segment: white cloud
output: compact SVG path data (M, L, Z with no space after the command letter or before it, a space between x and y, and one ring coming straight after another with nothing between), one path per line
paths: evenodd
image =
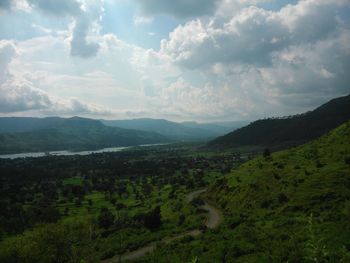
M195 20L177 28L170 35L169 39L162 41L161 48L161 52L171 57L176 62L188 67L196 67L219 62L230 63L239 63L260 65L271 63L272 56L274 52L278 52L291 45L307 44L311 44L337 34L337 30L340 25L335 11L336 7L330 2L321 4L312 0L305 0L294 6L289 5L277 12L269 11L253 6L245 8L226 22L222 24L217 25L211 21L208 23L201 20Z
M153 23L154 18L152 17L143 16L137 15L139 16L134 16L134 24L137 25L148 25Z
M8 80L0 85L0 91L1 95L0 100L0 112L18 112L30 110L47 109L52 106L52 102L48 95L44 92L32 86L31 83L23 81L19 82L19 81Z
M14 75L10 70L10 65L15 57L18 56L18 51L13 42L1 40L0 45L0 113L20 112L37 110L49 114L75 115L76 114L105 115L111 114L111 111L100 106L93 104L86 103L76 98L62 99L51 95L45 91L36 87L35 85L36 79L45 78L45 72L43 76L39 71L39 77L29 73L22 75Z

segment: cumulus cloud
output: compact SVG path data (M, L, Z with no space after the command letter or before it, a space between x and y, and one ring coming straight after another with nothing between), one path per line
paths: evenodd
M246 103L244 101L234 97L225 97L222 91L210 85L205 85L204 87L200 87L192 85L180 77L175 81L161 91L160 96L160 101L159 110L164 113L170 114L175 113L181 116L185 116L188 118L193 117L197 119L212 118L219 116L232 115L242 117L242 103ZM249 113L246 110L245 115Z
M207 23L200 20L191 21L181 27L181 25L172 32L168 40L163 40L161 44L161 52L168 55L176 62L189 67L196 67L219 62L252 64L259 65L270 64L274 53L284 49L292 45L307 44L311 44L326 38L332 34L336 34L339 26L339 22L335 11L337 7L330 2L316 2L312 0L305 0L293 6L289 5L277 12L269 11L253 6L244 9L239 13L231 18L228 22L218 25L212 22Z
M62 100L64 99L57 100L54 102L52 106L48 111L49 112L53 114L68 115L84 115L86 114L96 116L107 116L112 114L112 111L110 110L94 104L86 103L77 98L69 98L69 99Z
M89 18L87 16L83 15L82 16L76 19L75 24L72 35L71 46L71 55L74 56L78 56L83 58L87 58L92 57L96 55L99 49L99 44L93 42L89 42L87 39L87 35L91 26L91 22Z
M27 0L29 4L30 8L42 11L44 14L59 17L70 17L74 19L71 29L71 37L70 46L71 50L70 55L85 58L94 57L97 53L99 49L99 44L89 39L91 35L98 35L98 24L101 18L101 15L103 11L103 1L101 0L86 1L72 0L62 0L58 1L54 0Z
M11 61L14 56L16 55L16 51L14 46L11 41L7 41L3 40L1 41L0 42L0 83L2 83L8 78L10 74L8 70L8 65Z
M23 80L16 80L9 70L9 65L12 60L17 54L15 47L12 42L8 41L0 41L0 108L0 112L11 112L24 111L34 109L40 109L49 107L51 104L49 97L46 93L37 89L32 86L30 82Z
M87 39L91 33L92 34L99 35L99 23L101 19L104 10L103 7L103 0L95 0L86 2L84 6L84 11L76 17L74 27L72 34L71 45L71 56L78 56L84 58L94 57L97 53L100 47L98 43Z
M0 94L1 92L0 101L0 112L6 113L9 112L20 112L30 110L47 109L52 106L52 102L47 93L35 88L29 83L21 82L7 81L0 86Z
M171 0L133 0L138 3L141 9L141 13L145 15L166 14L182 18L192 17L206 15L212 15L216 10L217 6L221 0L175 0L177 1Z
M12 61L18 54L15 44L10 41L1 40L0 43L0 113L10 113L30 111L37 111L56 114L69 115L80 114L103 115L107 115L111 114L111 111L100 106L93 104L86 103L76 98L61 99L51 95L44 91L36 87L32 80L37 77L26 74L28 75L13 75L10 71L10 65Z
M344 5L350 5L349 1L327 1L305 0L293 5L288 5L277 11L270 11L254 6L250 6L240 10L224 20L213 17L209 20L199 19L193 20L179 26L170 34L168 39L162 40L159 55L170 59L184 71L189 69L194 74L201 71L202 81L207 84L197 88L198 96L205 98L208 93L211 100L217 94L221 94L221 102L213 100L198 102L208 106L207 110L213 112L221 112L213 109L221 109L214 104L225 104L226 111L234 113L233 102L223 103L227 98L243 100L260 107L251 111L248 103L239 105L248 111L262 116L270 115L272 108L282 113L299 112L314 107L333 97L343 95L349 92L349 77L346 71L350 63L350 54L347 42L350 38L350 32L336 12ZM210 86L216 86L216 93L211 92ZM186 108L196 111L196 106ZM180 105L185 100L183 98L178 100ZM188 87L184 90L194 91ZM248 95L242 97L242 92Z

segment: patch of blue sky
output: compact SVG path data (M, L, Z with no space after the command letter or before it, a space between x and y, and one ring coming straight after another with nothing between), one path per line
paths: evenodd
M102 22L102 34L111 33L115 34L117 37L126 42L132 44L145 48L152 48L158 51L161 39L167 38L170 32L174 30L178 25L180 21L171 17L161 15L154 17L152 23L147 23L135 24L135 15L137 15L137 11L135 5L129 2L121 2L116 3L106 2L105 5L105 11Z
M1 13L0 18L0 39L11 39L20 41L42 36L43 36L55 31L67 30L70 20L68 17L64 18L59 18L48 15L47 16L43 15L39 12L35 12L27 13L19 10L15 11Z

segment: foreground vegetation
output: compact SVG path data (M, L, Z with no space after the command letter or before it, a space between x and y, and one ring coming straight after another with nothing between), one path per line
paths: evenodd
M0 242L0 262L83 262L94 262L135 249L151 242L201 227L206 213L186 200L187 193L195 189L202 188L242 161L231 155L215 155L207 156L193 155L186 147L160 146L116 153L95 154L88 156L51 156L40 158L26 158L11 160L0 160L1 191Z
M136 262L334 262L350 262L350 176L350 121L323 137L299 147L271 154L269 150L245 163L247 157L227 152L223 154L194 152L191 148L183 146L162 146L115 153L96 154L87 156L55 156L9 160L0 160L1 191L0 242L0 262L98 262L157 241L194 229L201 228L205 214L199 207L202 201L198 198L189 204L185 196L191 191L209 186L205 199L219 208L223 216L223 221L218 228L204 230L202 236L186 236L168 243L160 242L154 252L136 260Z
M197 257L198 262L350 262L350 200L350 122L347 123L321 138L302 146L270 155L268 151L262 156L244 164L238 169L215 181L208 194L208 198L212 198L221 208L224 213L225 222L216 230L210 231L195 239L190 238L161 247L154 254L138 262L189 262Z

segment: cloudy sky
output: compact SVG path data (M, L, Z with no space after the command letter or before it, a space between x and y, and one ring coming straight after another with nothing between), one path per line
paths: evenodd
M335 97L350 93L350 0L114 0L0 0L0 116L81 116L97 118L116 119L147 117L175 120L219 121L230 120L251 120L268 116L281 116L307 111Z

